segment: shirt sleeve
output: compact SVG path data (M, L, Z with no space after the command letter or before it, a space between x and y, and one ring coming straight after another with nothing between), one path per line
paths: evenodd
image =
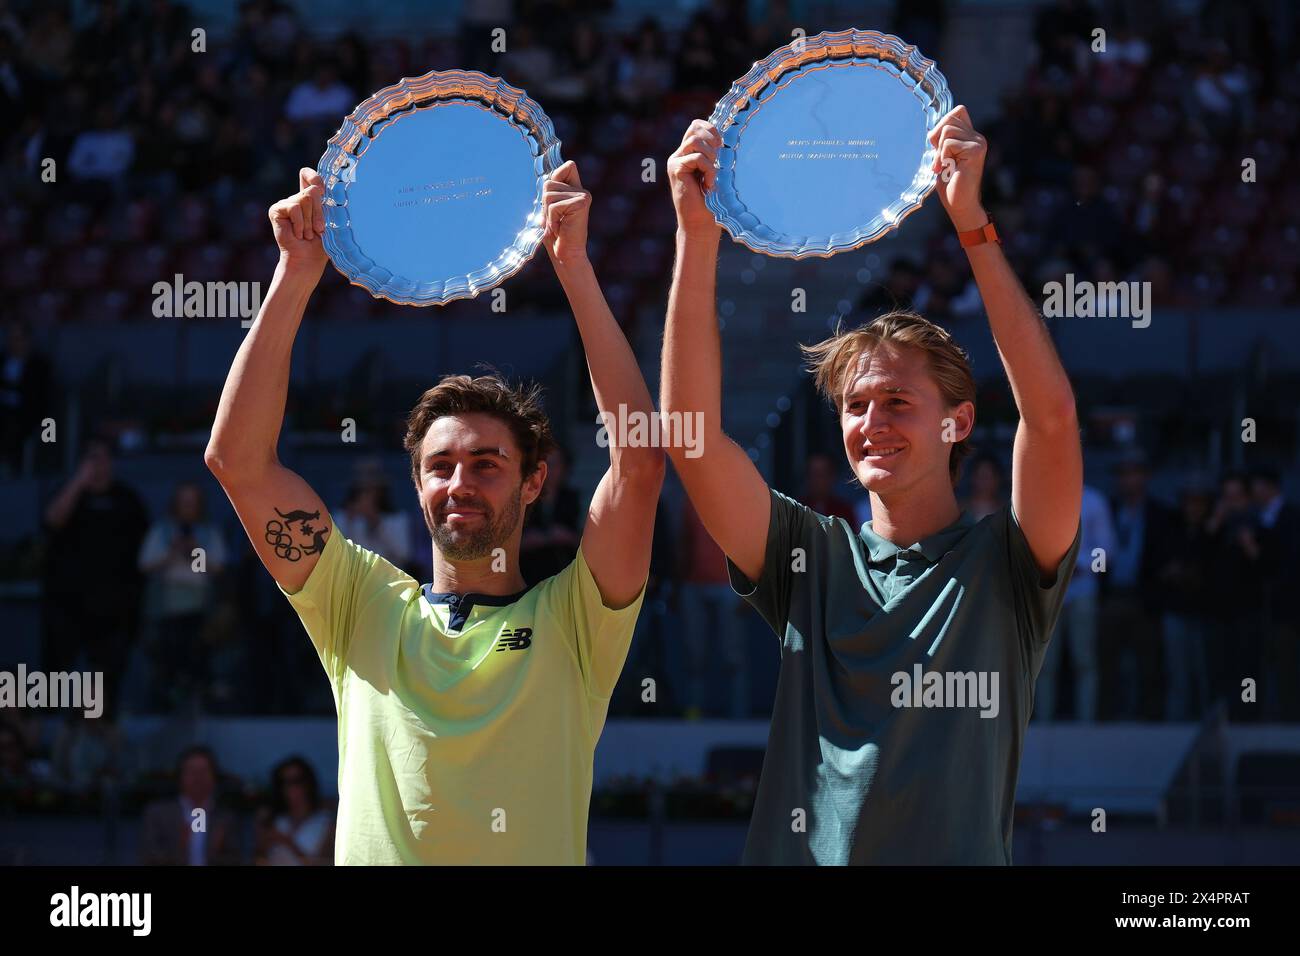
M1081 545L1081 522L1070 547L1057 566L1052 581L1046 585L1012 506L1008 503L997 517L998 525L1005 540L1017 617L1021 622L1021 632L1031 645L1044 645L1050 638L1061 610Z
M625 608L610 609L605 604L580 546L576 556L565 569L555 576L553 591L559 605L557 612L559 620L572 620L573 650L589 694L605 700L611 696L627 657L641 606L645 595L645 583L635 599Z
M161 522L154 524L149 530L141 546L138 562L141 569L162 559L166 554L167 549L164 537L164 529Z
M381 556L359 546L338 531L337 525L329 535L317 563L302 588L292 593L277 585L299 616L324 666L333 680L341 675L348 659L352 639L367 602L388 587L411 583L407 576Z
M734 592L755 608L777 636L783 638L789 618L791 591L796 574L809 574L821 554L814 552L819 534L824 535L826 527L818 514L806 506L770 488L770 518L765 550L763 571L757 583L750 580L727 556L726 563L729 581Z

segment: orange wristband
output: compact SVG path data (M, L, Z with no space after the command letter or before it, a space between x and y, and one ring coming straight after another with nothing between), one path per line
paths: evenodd
M996 242L1000 244L1000 238L997 233L992 220L990 216L989 222L977 229L957 233L961 246L967 248L988 242Z

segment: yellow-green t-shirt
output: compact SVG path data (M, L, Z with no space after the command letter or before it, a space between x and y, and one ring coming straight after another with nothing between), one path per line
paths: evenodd
M607 609L581 552L564 570L511 597L436 594L381 557L337 533L331 534L304 587L292 594L280 588L299 615L331 680L338 717L339 795L335 860L339 864L584 864L594 750L627 652L645 589L626 609Z

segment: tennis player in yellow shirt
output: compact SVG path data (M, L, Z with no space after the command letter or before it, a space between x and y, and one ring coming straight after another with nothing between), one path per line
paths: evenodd
M405 445L421 510L431 536L433 582L422 585L381 557L335 532L329 511L309 484L276 458L294 338L307 303L324 269L322 183L315 170L301 170L299 191L268 210L281 257L267 295L231 366L205 455L260 558L304 623L331 683L338 715L339 785L337 864L584 864L594 752L615 683L626 658L648 575L654 516L664 471L660 448L609 445L610 465L592 497L578 555L563 571L541 581L525 582L518 568L524 511L542 492L553 435L535 390L514 387L497 376L448 376L424 393L410 414ZM650 396L628 343L608 307L585 251L591 195L583 190L575 163L567 162L544 185L545 245L577 320L600 412L655 414Z

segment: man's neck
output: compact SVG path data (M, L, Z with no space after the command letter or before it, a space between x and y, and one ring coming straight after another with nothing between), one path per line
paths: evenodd
M900 547L906 547L916 543L956 522L962 513L950 482L945 481L944 486L933 490L914 488L892 495L882 496L871 491L871 526L874 533Z
M433 571L432 590L436 593L453 593L460 594L473 593L498 596L515 594L525 589L526 585L519 568L517 539L503 558L490 555L481 559L466 561L453 561L442 556L435 545L433 549Z

